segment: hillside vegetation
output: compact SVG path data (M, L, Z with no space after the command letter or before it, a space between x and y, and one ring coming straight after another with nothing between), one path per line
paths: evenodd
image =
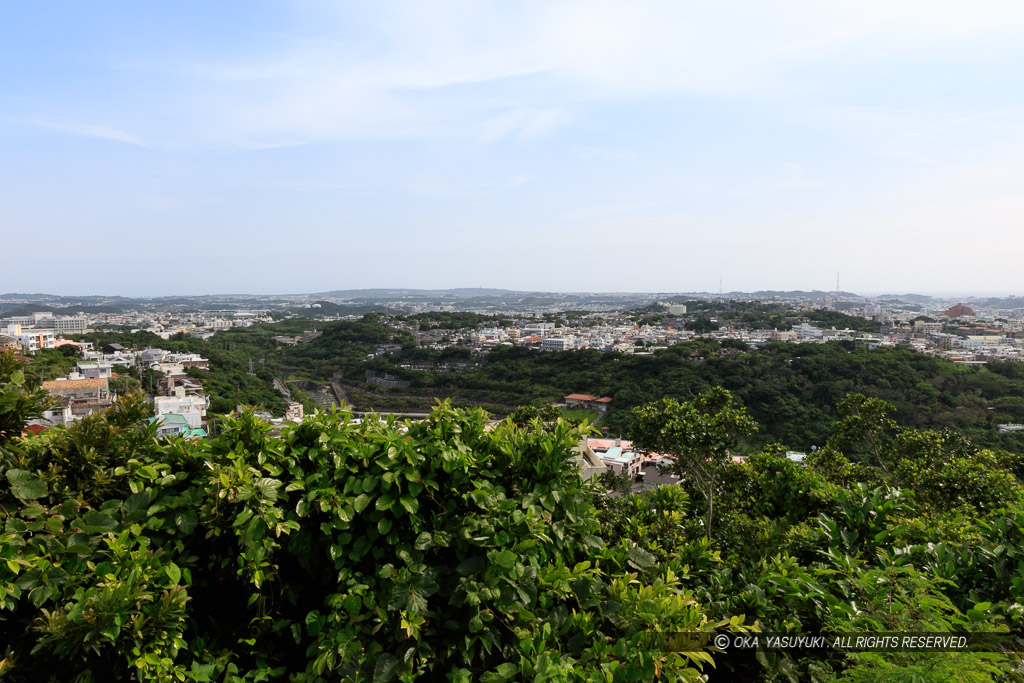
M28 387L13 355L0 356L0 681L490 681L1015 680L1021 675L1013 638L1021 636L1024 598L1024 467L1018 454L981 448L956 431L917 430L898 425L887 403L855 394L841 400L824 446L799 465L770 445L737 464L722 455L722 447L756 428L726 390L703 394L694 402L653 404L646 411L671 409L664 427L648 422L636 438L706 450L719 464L712 528L703 490L680 458L681 484L615 498L581 481L572 454L582 429L561 421L487 426L484 413L439 404L423 422L353 421L348 413L318 414L273 436L250 412L227 418L219 437L194 443L156 438L139 397L122 397L114 409L35 436L20 436L22 424L45 403L45 395ZM989 636L986 648L961 652L716 649L706 635L768 633L937 632Z

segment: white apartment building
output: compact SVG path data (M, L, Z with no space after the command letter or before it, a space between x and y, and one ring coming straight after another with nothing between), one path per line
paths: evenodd
M82 378L111 378L113 371L113 364L105 361L91 362L81 361L77 363L77 371Z
M174 395L170 396L158 396L154 398L154 415L158 418L164 415L175 414L182 415L190 428L201 428L206 418L206 411L209 405L209 397L201 394L186 395L184 387L176 387Z
M6 336L12 337L18 340L19 342L28 353L33 353L40 349L55 347L56 338L53 330L23 327L19 324L9 324L6 329Z
M83 333L88 329L89 319L84 316L54 316L52 312L38 312L25 316L13 316L5 320L11 324L18 324L33 328L51 330L57 333Z
M542 340L542 351L564 351L573 349L575 341L573 337L551 337Z

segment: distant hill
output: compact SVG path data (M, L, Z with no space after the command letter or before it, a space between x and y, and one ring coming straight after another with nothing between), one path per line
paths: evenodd
M976 299L971 299L972 303L976 301L978 305L985 307L996 308L1015 309L1024 308L1024 297L1012 296L1006 297L996 297Z
M453 289L430 290L424 289L371 289L337 290L326 292L316 293L311 295L338 298L361 299L396 298L412 297L421 298L453 297L458 298L496 297L527 293L512 290L485 288L455 288Z
M899 295L888 294L880 295L877 299L887 299L920 303L926 303L932 301L935 297L910 293Z

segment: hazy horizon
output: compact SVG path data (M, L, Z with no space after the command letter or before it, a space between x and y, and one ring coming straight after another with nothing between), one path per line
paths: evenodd
M188 0L169 5L7 3L0 7L0 190L2 194L0 290L133 292L298 291L388 287L450 288L467 282L532 291L702 291L775 289L833 290L866 291L1012 291L1018 286L1024 209L1023 4L1002 0L971 4L901 0L807 4L552 1L514 3L352 3L260 1L207 4Z
M294 297L326 295L332 292L352 292L386 290L393 290L417 292L439 292L480 289L485 290L498 290L516 293L534 294L585 295L706 295L710 297L720 296L717 292L701 290L540 290L494 287L461 287L441 288L419 287L384 287L335 288L314 292L210 292L195 294L172 293L154 294L122 294L87 292L68 293L46 292L0 292L0 296L17 296L21 297L48 296L65 298L86 297L117 297L131 299L187 298L202 297ZM842 290L844 294L850 294L863 297L898 296L914 295L941 298L977 298L1024 297L1022 293L1011 291L892 291L887 290L869 291L858 291ZM805 292L832 293L832 290L806 288L782 289L775 287L759 287L751 290L724 290L723 296L750 294L757 292Z

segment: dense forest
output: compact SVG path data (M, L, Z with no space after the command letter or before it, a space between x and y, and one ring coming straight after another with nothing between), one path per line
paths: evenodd
M662 397L690 398L713 385L730 389L762 427L760 445L773 440L801 450L823 445L840 400L848 393L858 392L893 403L896 418L908 427L955 427L980 444L1011 449L1024 449L1020 434L999 434L996 424L1024 421L1024 365L994 362L983 368L968 368L940 358L897 347L867 349L843 341L824 344L770 343L754 350L738 342L701 340L652 351L651 355L632 355L592 350L546 353L521 347L498 347L481 357L468 371L456 373L406 370L400 367L413 352L399 352L373 362L374 366L411 381L404 394L418 393L425 402L438 395L469 404L500 407L559 400L570 392L612 397L612 411L602 423L615 436L629 431L631 408ZM317 373L318 365L289 358L294 368ZM312 343L304 353L309 355L316 346Z
M283 410L283 398L273 389L272 379L328 381L335 375L360 388L367 369L388 373L411 382L409 387L388 391L376 389L359 394L359 409L429 409L435 397L450 398L456 406L479 406L504 415L520 405L556 402L571 392L612 397L612 411L600 422L610 435L623 436L630 430L632 408L666 396L685 400L714 385L729 389L762 427L752 445L756 448L775 441L803 451L824 444L841 398L855 392L890 402L899 423L915 428L955 428L980 445L1024 451L1024 434L998 432L996 424L1024 422L1024 364L993 362L982 368L967 367L901 347L867 349L850 342L807 344L775 342L753 349L737 341L696 340L644 355L588 350L548 353L521 347L498 347L481 355L459 345L440 350L417 347L411 333L382 324L379 315L367 315L360 319L319 325L324 334L307 343L283 348L272 337L312 329L314 323L303 319L229 330L205 341L183 335L165 341L151 334L99 333L87 337L95 343L111 342L201 353L211 359L211 371L192 371L203 380L212 397L211 412L228 413L238 405L260 405L275 411ZM465 364L459 372L412 370L400 366L414 362L453 363ZM452 314L431 314L420 319L423 324L456 324ZM375 349L386 343L400 349L375 358ZM47 378L62 367L52 352ZM250 360L255 374L247 374Z
M913 429L896 423L888 403L856 394L843 397L823 448L798 465L772 445L734 463L729 448L758 430L745 409L723 388L701 393L691 401L659 400L635 412L635 439L677 455L680 482L638 494L610 495L601 487L581 481L573 450L584 429L564 422L487 425L485 413L439 404L423 422L353 421L348 412L320 413L275 435L250 412L228 417L220 436L195 443L157 438L139 396L122 397L112 411L22 437L22 425L45 404L45 393L32 389L15 357L6 353L0 366L0 681L653 681L813 680L818 681L1019 681L1024 589L1024 468L1019 454L980 448L958 432ZM962 635L971 648L919 649L731 647L711 635L941 633ZM714 470L713 491L700 483Z

